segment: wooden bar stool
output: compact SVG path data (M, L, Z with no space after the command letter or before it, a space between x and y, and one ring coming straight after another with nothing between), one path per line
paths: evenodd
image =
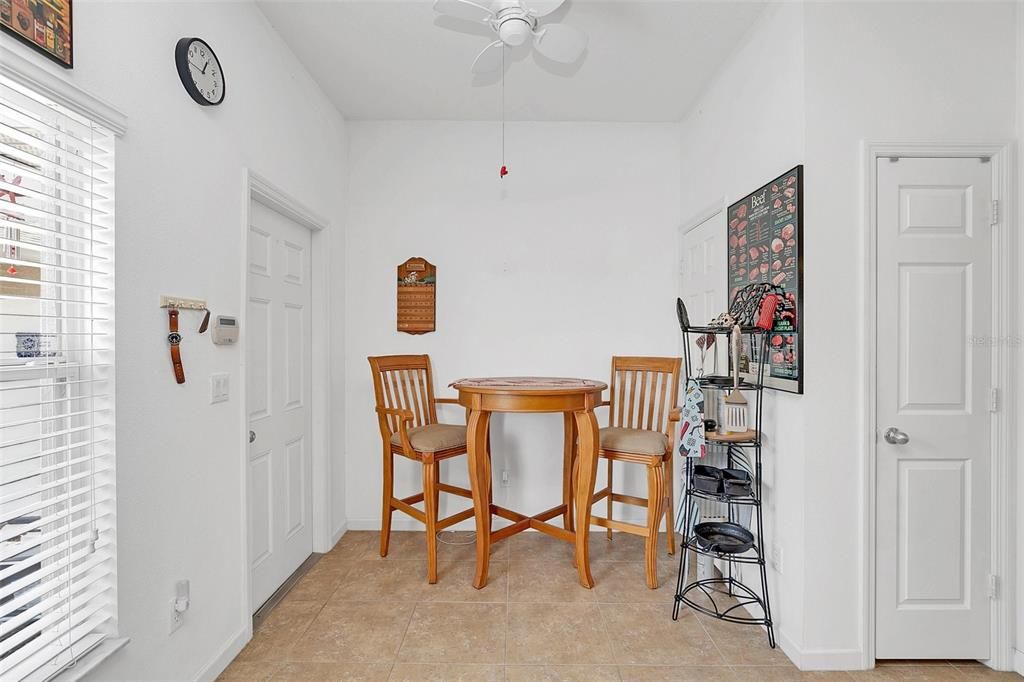
M608 529L608 540L612 540L612 531L616 530L645 537L645 573L647 586L652 589L658 588L657 567L657 545L661 519L666 518L668 554L675 553L673 487L673 436L681 412L677 406L681 361L679 357L613 357L609 399L601 404L609 407L609 426L600 430L600 457L607 460L607 487L594 493L593 501L607 499L607 518L592 516L591 523ZM613 492L613 464L616 460L647 466L648 490L646 499ZM640 525L613 520L613 506L615 502L647 507L647 524Z
M473 507L443 519L438 519L439 492L444 492L471 499L471 490L439 482L439 461L467 453L466 426L443 424L437 422L436 404L459 404L455 399L435 399L429 355L396 355L368 357L373 377L377 413L383 448L383 504L380 540L380 556L387 556L389 543L392 512L397 509L426 524L428 583L437 583L437 532L475 515ZM423 492L400 499L393 497L393 457L397 454L422 464ZM412 505L424 502L424 512Z

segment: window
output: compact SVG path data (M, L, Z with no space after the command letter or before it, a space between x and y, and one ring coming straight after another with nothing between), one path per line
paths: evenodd
M114 133L0 74L0 680L45 679L56 674L115 631L114 511L113 222Z

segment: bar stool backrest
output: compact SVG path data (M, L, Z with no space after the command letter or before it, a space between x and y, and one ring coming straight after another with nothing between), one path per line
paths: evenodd
M652 357L614 356L612 360L612 374L610 384L609 426L662 432L671 439L673 434L669 430L669 414L677 404L679 390L681 357Z

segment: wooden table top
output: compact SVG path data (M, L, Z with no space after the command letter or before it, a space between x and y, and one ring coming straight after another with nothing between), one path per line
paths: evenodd
M605 383L589 379L554 377L482 377L461 379L450 383L451 387L461 392L486 394L529 395L564 395L599 392L603 391L608 387Z

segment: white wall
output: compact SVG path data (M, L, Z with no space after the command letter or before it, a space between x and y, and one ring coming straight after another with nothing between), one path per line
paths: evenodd
M681 209L684 224L716 202L725 207L804 160L803 81L803 8L794 3L767 7L739 48L680 125ZM803 420L801 408L807 398L766 390L764 413L764 545L770 558L775 544L782 549L782 573L769 565L769 589L778 636L784 647L802 638L803 570ZM757 583L751 571L748 582Z
M431 354L438 396L453 395L447 384L460 377L487 375L557 375L608 379L612 354L677 355L680 351L674 314L675 278L673 266L680 186L675 126L653 124L509 123L507 140L509 176L498 180L499 124L455 122L350 122L350 208L347 224L347 503L350 528L380 528L381 449L367 355L409 352ZM500 415L492 423L495 475L508 468L512 485L494 490L495 503L535 513L561 500L561 417L557 415ZM411 256L425 257L438 267L437 332L414 337L395 331L396 266ZM396 471L396 492L400 497L422 489L419 465L401 460ZM464 457L443 464L442 478L465 485L467 477ZM647 484L643 471L627 471L627 488L642 491ZM465 508L466 500L442 498L442 512ZM464 410L448 408L441 420L463 423ZM397 512L394 526L413 528L423 527Z
M864 292L861 141L1011 141L1015 133L1016 45L1014 3L844 3L806 4L806 182L805 317L808 333L805 351L807 399L803 400L806 468L805 515L806 588L803 649L806 656L839 660L863 650L862 594L852 586L862 584L863 426L863 339L860 333Z
M243 167L251 167L333 222L338 270L342 267L340 231L343 215L345 140L343 122L252 3L75 3L75 69L65 74L72 82L113 104L128 116L128 130L117 149L117 327L118 587L120 632L132 641L94 674L95 679L194 679L228 647L242 643L249 617L241 580L245 572L242 496L245 479L241 448L245 431L240 386L242 355L239 348L213 347L208 338L195 335L200 317L185 313L183 355L188 384L173 383L166 344L166 314L157 307L160 293L206 298L217 313L238 314L243 307L242 264ZM218 108L200 108L185 94L174 68L173 51L177 38L199 34L216 49L226 75L227 97ZM192 603L184 628L168 636L169 604L176 579L191 579ZM209 406L209 375L213 372L229 372L234 391L229 403ZM12 39L2 35L3 44L37 57ZM340 271L333 291L342 299ZM343 522L341 505L335 511L335 524ZM343 429L343 413L338 413L335 430Z
M1016 20L1013 3L839 3L784 4L768 8L735 56L681 125L683 220L724 196L729 203L799 162L805 163L805 249L804 350L805 396L776 395L768 404L766 461L769 495L766 544L783 548L783 572L769 571L780 641L789 655L806 668L866 666L864 637L863 552L864 439L862 337L864 270L860 142L864 140L936 142L1013 139L1016 121Z

